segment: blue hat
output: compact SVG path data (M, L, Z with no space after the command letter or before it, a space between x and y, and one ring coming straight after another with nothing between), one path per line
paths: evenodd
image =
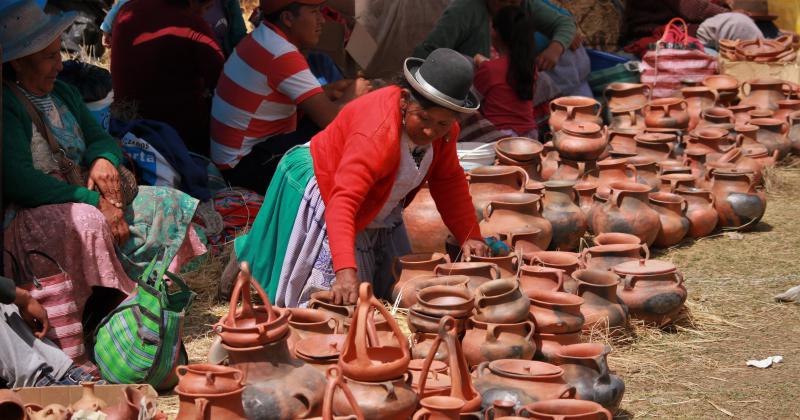
M33 54L44 49L59 37L74 21L77 15L74 11L61 13L57 15L47 15L37 4L36 0L19 0L8 6L0 9L0 44L3 48L2 62L6 62Z

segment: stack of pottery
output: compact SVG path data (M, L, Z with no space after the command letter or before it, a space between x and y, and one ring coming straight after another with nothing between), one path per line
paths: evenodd
M570 399L575 397L575 388L567 383L564 377L564 368L545 362L525 360L504 359L481 363L475 370L475 386L481 394L483 408L492 407L495 400L514 401L516 410L535 402L556 399Z
M561 130L565 122L569 121L580 122L591 122L597 124L602 124L602 118L600 117L601 107L599 103L592 98L577 96L569 96L555 99L550 102L550 115L548 122L552 132L555 133Z
M629 322L628 310L626 305L617 299L617 289L620 282L619 277L612 272L591 269L577 270L573 275L577 282L576 294L584 299L584 303L580 308L585 320L582 331L592 332L594 330L604 331L610 334L618 334L627 329Z
M179 380L175 390L179 397L180 404L177 419L181 420L200 419L205 420L228 419L245 419L245 412L243 408L243 393L245 388L244 375L237 369L223 366L200 364L195 365L179 366L176 370Z
M682 308L687 296L687 291L683 284L683 276L672 263L665 261L641 259L643 260L626 262L613 267L613 271L620 276L621 280L617 290L617 296L628 308L632 317L643 320L648 324L658 327L662 327L674 321Z
M494 146L496 152L498 164L503 165L519 167L525 170L530 180L541 180L542 162L542 153L544 149L543 145L539 142L532 139L521 137L512 137L499 140Z
M540 196L535 194L521 193L506 193L493 196L485 205L481 212L484 218L480 223L481 232L482 236L494 236L498 238L501 234L523 228L535 228L541 231L537 240L537 244L541 249L546 249L552 240L553 228L551 223L542 216L543 206Z
M413 339L412 358L417 359L425 358L428 354L435 339L441 319L445 317L453 318L456 325L456 329L460 332L464 331L466 321L471 315L475 306L473 294L467 287L469 278L464 276L429 277L430 284L417 290L417 302L411 306L409 314L409 325L414 332ZM436 360L446 360L449 351L448 347L441 347L436 355Z
M575 344L562 347L556 356L554 362L564 370L564 378L566 382L576 388L576 398L580 400L593 401L612 411L616 411L622 399L625 389L625 384L619 376L611 374L607 362L607 356L610 351L609 347L603 344L595 343L585 343L583 344Z
M391 298L393 302L399 301L399 306L405 308L412 306L416 301L416 283L418 279L434 275L434 271L437 265L451 262L449 256L438 252L432 253L418 253L405 255L394 259L392 267L392 273L395 281L392 290Z
M562 346L579 343L581 332L584 322L584 317L581 312L581 305L585 302L582 298L573 294L554 291L536 290L529 293L530 303L530 313L533 319L535 326L534 340L536 345L536 358L540 360L551 361Z

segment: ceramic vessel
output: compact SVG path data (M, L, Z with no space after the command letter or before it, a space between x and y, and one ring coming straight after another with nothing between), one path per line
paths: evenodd
M493 324L481 322L471 317L467 324L467 331L462 341L464 355L469 366L475 366L482 362L503 359L517 359L528 360L532 359L535 352L535 348L532 338L534 331L534 325L532 321L527 321L511 324Z
M629 154L636 155L636 147L635 136L641 132L641 129L617 129L619 128L611 129L610 127L608 137L612 158L615 158L619 154Z
M787 137L788 130L789 130L787 122L769 118L762 119L753 119L749 123L760 128L756 134L758 143L765 146L770 154L777 150L779 159L785 158L791 150L792 145L790 141Z
M649 249L646 244L638 243L622 243L618 244L597 245L585 248L581 254L586 269L609 270L616 265L628 261L638 260L642 258L649 259ZM634 236L638 242L640 238Z
M786 95L783 93L784 81L777 79L761 78L749 80L742 84L742 92L747 95L740 101L740 105L750 105L756 108L770 109L774 111L778 109L778 101L786 99Z
M397 378L379 382L362 382L351 379L343 374L343 381L352 393L353 399L357 404L366 420L408 420L416 410L419 399L417 394L411 386L412 378L411 373L406 373ZM352 405L343 391L337 389L334 394L332 403L334 414L340 416L353 415L354 411Z
M433 275L434 270L437 265L450 262L449 256L441 253L436 252L432 253L421 253L411 254L395 258L392 265L392 272L395 282L392 291L392 299L396 300L398 296L404 289L412 288L415 286L407 286L410 280L420 276L428 276ZM405 301L406 308L416 302ZM414 293L402 293L407 296Z
M331 334L329 335L313 335L298 341L295 348L295 357L325 374L329 368L336 365L343 349L346 335L340 334Z
M625 233L611 232L596 235L593 240L594 240L595 245L603 245L626 244L636 245L643 244L642 240L635 235Z
M532 290L529 295L530 301L529 310L534 322L536 333L559 334L580 332L584 322L580 309L584 299L569 293L539 290Z
M789 115L793 112L800 110L800 100L796 99L786 99L777 102L778 110L774 112L772 118L778 119L782 121L786 121Z
M679 195L667 192L659 192L650 194L650 202L653 208L659 213L660 223L660 228L657 236L654 245L658 247L666 248L681 242L688 232L690 225L686 214L688 207L688 203Z
M673 152L677 138L676 135L668 133L642 133L635 137L637 155L660 161L667 159L673 156Z
M415 333L410 337L411 345L411 350L412 360L417 359L424 359L432 352L434 355L434 360L441 361L446 361L449 355L448 348L446 345L442 346L434 350L432 347L438 335L434 333Z
M521 409L521 414L531 418L545 420L612 420L613 416L611 412L604 408L599 404L589 401L578 400L558 399L537 402L526 406Z
M663 98L650 101L644 108L645 119L645 123L648 128L659 128L680 129L684 130L688 128L690 119L688 111L688 105L685 100L678 98Z
M741 125L745 125L749 122L750 118L749 112L757 108L753 105L739 104L738 105L732 106L727 107L727 110L732 113L733 118L733 122L736 126Z
M651 89L649 85L637 83L614 82L605 87L603 92L603 96L609 109L613 112L615 110L636 107L644 107L647 103L650 97Z
M519 282L514 278L502 278L485 283L476 289L475 294L475 312L474 319L482 322L498 324L509 324L523 322L528 319L529 308L530 304L527 296L523 294L519 287Z
M545 250L539 246L544 242L541 238L542 230L535 227L524 227L522 228L518 228L500 234L500 239L510 246L516 252L524 254L531 252L541 251Z
M307 308L325 312L338 322L340 326L343 326L345 320L352 318L355 309L353 305L338 305L333 302L332 293L329 291L320 291L311 294Z
M680 187L696 187L697 177L690 173L669 173L659 176L659 179L661 183L659 191L669 193Z
M585 302L581 307L581 311L585 319L583 330L588 331L595 329L605 330L611 333L619 333L628 328L628 310L624 303L618 301L617 294L617 289L619 282L619 277L610 271L591 270L578 270L573 275L577 282L576 294L584 298Z
M563 270L563 287L565 291L570 292L574 291L575 287L575 283L571 276L572 273L582 267L582 263L577 253L561 251L545 251L531 254L524 256L531 265L539 265L545 267Z
M773 118L774 113L772 110L760 108L757 108L747 112L750 117L750 120L761 118Z
M506 155L500 151L496 151L496 165L511 167L517 167L523 170L527 175L529 179L528 183L532 180L537 181L542 179L541 173L542 169L542 162L540 156L535 157L531 160L525 161L516 160Z
M146 395L135 385L125 387L120 391L122 396L119 402L115 405L107 407L101 411L107 415L106 420L130 420L142 418L149 418L148 416L157 413L156 399ZM2 418L14 418L3 415Z
M541 180L549 180L557 169L559 161L558 153L553 146L552 141L548 141L543 145L544 149L542 153L541 176Z
M495 150L504 156L515 160L519 162L528 162L541 159L541 154L544 148L542 144L536 140L523 137L509 137L498 140L495 144Z
M419 312L412 306L409 310L408 319L408 324L409 330L413 333L435 333L438 331L438 327L441 317L432 316ZM463 333L466 329L466 319L456 319L456 325L459 333Z
M636 169L637 176L636 177L636 182L639 183L649 185L653 191L657 191L660 185L659 174L659 168L655 159L650 157L637 155L629 158L627 158L628 163Z
M706 150L710 153L725 153L735 146L739 146L738 141L732 141L729 135L729 131L725 129L716 127L706 127L692 131L688 137L686 137L687 148Z
M331 366L325 371L327 382L322 410L321 417L310 418L310 420L365 420L365 417L358 404L351 390L347 385L345 380L337 366ZM348 416L335 417L333 405L334 397L337 391L342 391L345 402L348 404L353 414Z
M474 307L475 303L472 293L467 288L460 285L451 286L443 285L436 285L420 289L417 293L417 303L412 307L419 312L435 317L452 316L456 318L463 318L469 316Z
M94 411L99 411L103 409L107 406L106 402L95 395L94 390L95 382L81 382L82 392L81 398L70 406L72 412L76 412L81 410Z
M300 340L313 335L329 335L343 332L343 327L338 320L326 312L312 309L302 308L288 308L286 309L290 314L289 322L290 330L290 334L287 341L290 350L294 355L294 348L296 343Z
M684 164L690 168L690 173L698 179L704 178L706 170L705 165L707 161L709 153L707 149L686 148L684 155Z
M554 133L560 131L565 121L590 122L598 124L602 124L602 119L600 116L601 106L595 99L579 96L568 96L555 99L550 102L550 116L548 120L551 130Z
M611 195L609 199L601 209L593 214L592 225L596 234L611 232L629 233L637 236L649 246L655 241L660 225L658 213L650 207L648 199L649 186L628 182L616 182L611 184Z
M672 263L666 261L652 260L641 260L621 264L613 268L614 272L618 274L622 280L617 290L618 297L628 307L632 317L644 320L647 324L662 327L674 321L682 308L687 296L687 291L683 284L683 276Z
M600 211L602 211L602 207L606 204L610 195L610 192L598 191L592 196L592 205L587 214L587 223L588 231L592 234L597 234L594 227L594 214Z
M760 164L761 168L773 167L777 163L779 151L775 150L771 155L765 146L759 144L754 146L746 146L742 147L742 154L747 157L754 160Z
M176 367L176 373L179 379L177 390L189 394L218 394L230 392L244 387L244 376L242 372L231 367L207 364L195 364L193 365L185 365Z
M495 279L500 278L502 274L496 264L481 262L458 262L452 263L441 264L435 268L434 275L439 276L449 276L460 275L467 276L469 279L467 286L470 291L473 291L482 284L488 281Z
M584 215L587 219L587 230L588 228L588 218L589 212L594 205L593 196L596 193L597 187L596 183L592 181L580 181L575 184L573 188L578 193L579 201L579 206Z
M518 255L510 254L509 255L492 257L473 255L469 255L466 257L466 261L471 262L482 262L494 264L500 269L500 278L510 278L516 276L520 263ZM501 240L504 235L500 234Z
M483 210L490 201L494 200L497 196L508 193L522 192L527 182L529 177L527 173L524 169L512 166L487 166L478 168L471 170L468 174L469 186L470 193L479 221L483 218Z
M800 154L800 111L796 111L789 114L787 118L790 124L790 130L787 136L790 142L791 146L791 152L794 154Z
M720 107L710 107L701 112L701 118L695 128L700 129L698 128L716 127L720 128L731 129L737 120L735 115L732 110ZM749 120L749 116L746 113L739 117L745 122Z
M484 408L492 405L493 401L498 399L514 402L517 409L534 402L562 398L573 398L575 394L575 388L565 383L563 376L563 368L547 363L527 360L498 360L484 363L477 367L475 373L476 377L475 384L482 396Z
M715 199L715 204L719 217L719 227L724 228L731 228L741 230L746 230L756 225L760 220L766 209L766 195L761 191L757 190L752 172L747 172L734 169L719 169L709 172L709 187Z
M610 118L609 130L625 130L638 131L645 128L643 110L644 105L641 106L625 107L610 109L609 108Z
M564 270L560 269L535 265L525 265L521 267L519 278L520 288L525 295L530 297L533 292L538 290L549 291L562 291L564 282Z
M682 196L687 203L686 217L689 221L689 229L686 235L691 238L700 238L710 235L716 228L718 221L718 215L714 205L715 201L713 194L707 190L696 188L689 188L681 187L675 190L675 194Z
M686 101L688 109L687 110L690 120L689 119L688 129L693 130L701 119L701 112L706 109L714 106L719 98L718 92L705 86L700 86L698 87L689 87L681 89L681 93Z
M548 179L552 180L575 181L581 178L586 172L586 163L563 158L559 158L556 169Z
M417 192L413 199L403 211L403 217L410 242L413 251L419 253L443 252L445 241L449 232L442 219L439 213L426 181Z
M542 200L543 206L542 215L552 224L552 238L549 248L555 250L562 250L569 251L577 249L579 240L587 230L586 217L579 206L579 197L577 192L574 188L575 183L571 181L546 181L545 186L545 194Z
M420 402L422 408L413 415L412 420L459 420L461 411L465 403L461 399L445 396L434 396L423 398Z
M246 418L263 418L261 417L252 417L243 410L243 387L240 387L236 390L224 393L192 394L176 390L179 400L179 410L176 420L236 420ZM306 412L305 415L311 414Z
M484 418L484 420L491 420L496 419L503 418L515 415L515 406L514 402L505 400L495 400L490 407L486 408Z
M584 178L596 183L598 192L610 192L610 185L615 182L622 181L636 182L637 174L636 168L628 163L627 159L622 158L618 159L607 159L597 163L597 169Z
M597 123L589 122L567 121L562 124L561 130L556 132L553 139L554 146L562 158L581 161L597 160L605 150L608 143L608 129Z
M535 194L519 193L508 193L495 196L483 209L484 220L480 221L481 235L486 236L497 236L501 233L525 227L533 227L542 230L538 244L539 248L546 249L551 241L553 229L551 223L542 216L542 206L541 197Z
M621 402L625 389L625 384L619 376L611 374L607 362L607 356L611 350L607 345L596 343L586 343L563 346L556 357L556 362L564 371L564 377L567 382L576 388L576 398L580 400L592 401L599 404L608 409L615 411Z
M557 354L563 346L581 343L581 332L574 332L570 333L534 333L534 341L536 348L535 360L544 361L549 363L553 363Z

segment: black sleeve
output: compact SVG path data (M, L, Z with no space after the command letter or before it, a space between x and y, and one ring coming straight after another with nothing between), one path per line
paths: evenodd
M0 276L0 303L5 304L10 304L14 302L16 294L16 288L15 284L13 280L5 277Z

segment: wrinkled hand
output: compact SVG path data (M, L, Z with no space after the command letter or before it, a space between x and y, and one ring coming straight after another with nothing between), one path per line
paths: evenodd
M115 206L119 208L123 207L119 173L112 163L106 159L98 158L92 164L89 171L87 186L88 189L92 190L96 187L100 194Z
M336 272L336 278L331 288L332 296L332 302L337 305L350 305L355 304L358 296L358 289L360 282L357 276L356 270L351 268L346 268Z
M473 58L474 64L477 68L478 67L483 63L489 60L490 59L486 57L481 54L477 53Z
M580 47L581 47L582 43L582 37L578 34L576 33L570 45L570 50L574 51Z
M130 234L129 226L128 225L124 218L124 213L122 209L113 204L103 196L101 196L98 205L99 209L106 219L111 229L113 235L118 245L124 245L129 238Z
M548 47L539 54L536 61L537 68L541 71L547 71L554 68L560 59L564 51L563 46L557 42L551 42Z
M489 250L486 244L482 241L474 239L469 239L461 246L462 255L469 256L475 255L480 256L488 256Z
M31 329L36 337L40 339L45 336L49 328L49 323L46 310L38 301L31 296L29 292L23 289L17 288L16 291L15 304L18 308L21 316Z

